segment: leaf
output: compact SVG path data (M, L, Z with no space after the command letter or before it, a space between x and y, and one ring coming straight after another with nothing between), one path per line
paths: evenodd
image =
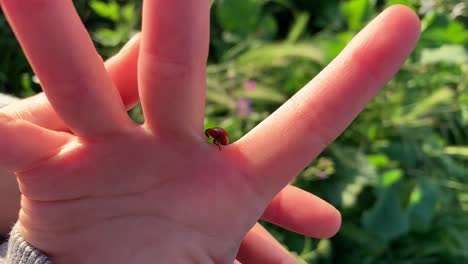
M328 62L332 61L344 48L354 36L354 33L349 31L345 31L347 32L342 32L338 33L328 32L322 34L320 39L321 45L321 49L324 53L325 61Z
M20 80L21 82L21 87L23 88L23 92L22 95L27 96L32 96L36 94L37 93L33 90L32 83L32 79L29 73L23 73Z
M402 174L402 173L400 170L396 169L385 172L379 179L379 183L381 186L382 187L386 188L391 186L400 180L401 180Z
M122 17L125 22L131 22L135 21L137 18L136 14L135 5L133 4L126 4L122 9L121 14L122 12Z
M427 180L422 180L413 190L410 196L410 202L408 210L409 219L411 224L411 229L418 232L427 232L431 227L435 212L436 205L437 201L437 193L434 187L427 182Z
M285 96L276 90L271 88L265 87L258 84L257 83L257 87L253 90L251 91L247 91L244 89L237 91L235 95L238 97L247 98L251 99L264 101L268 102L281 103L285 101L286 100L286 96Z
M427 48L422 50L420 62L422 64L430 64L442 62L456 64L468 63L468 53L464 47L460 45L443 45L438 48Z
M93 38L98 42L103 45L109 47L114 47L118 45L122 40L122 35L120 32L112 30L105 28L100 28L93 34Z
M383 177L387 179L382 180L383 187L376 189L377 200L374 206L363 214L362 221L365 229L386 241L390 241L408 232L409 230L409 223L407 214L404 211L401 204L401 198L402 194L403 182L400 178L402 174L398 175L394 171Z
M368 159L371 164L372 164L377 168L382 168L388 165L390 161L388 157L386 155L382 154L376 154L372 155L368 155Z
M143 124L144 122L144 117L142 108L141 103L139 103L129 111L129 115L135 122L139 124Z
M421 43L425 43L426 45L443 44L468 44L468 31L464 28L463 24L455 20L451 20L446 16L435 14L433 13L428 16L427 20L423 18L422 25L424 30L421 36Z
M376 169L369 161L366 155L362 152L354 148L342 146L336 143L335 143L327 148L327 155L333 160L335 168L335 173L326 181L320 181L314 182L314 189L310 189L331 203L344 208L350 208L356 205L356 202L363 189L367 186L375 185L377 177Z
M305 43L296 44L284 43L272 43L274 44L269 44L258 47L247 52L238 57L237 62L242 65L243 64L253 64L259 67L263 65L269 66L273 63L286 58L291 57L296 57L320 62L323 58L322 53L319 49L311 44Z
M257 24L259 20L260 8L260 1L254 0L219 0L215 2L216 10L216 14L219 22L224 29L230 31L243 35L247 35Z
M348 25L351 30L356 31L360 29L364 24L367 17L366 15L369 7L369 3L368 0L351 0L341 4L341 10L347 19L347 21Z
M384 153L392 160L399 162L400 166L406 169L410 168L414 168L420 160L422 155L420 148L420 146L412 142L404 141L395 141L383 148Z
M468 158L468 146L449 146L445 148L445 153L449 155L452 155L459 156L464 158Z
M436 13L432 11L430 11L422 18L421 23L421 32L425 32L435 21L437 17Z
M301 36L302 35L303 35L306 29L310 17L309 13L303 12L296 17L293 25L287 37L287 42L294 43L298 41Z
M411 4L409 0L388 0L387 5L387 6L398 5L396 4L404 5L411 8L415 11L417 11Z
M119 21L120 17L119 11L120 7L115 1L110 2L108 3L104 3L106 2L96 0L92 0L89 5L90 5L91 9L98 15L104 18L107 18L115 22Z
M226 107L231 109L235 109L236 107L236 103L234 99L230 96L224 92L214 91L216 90L211 89L207 89L206 99L208 102L212 102Z
M317 245L316 250L315 250L319 256L328 257L331 255L332 248L331 241L327 239L321 239Z
M397 125L410 125L413 123L418 123L417 121L424 118L426 116L430 115L431 111L442 105L452 103L455 94L453 90L447 87L443 87L433 92L433 93L418 101L411 110L407 112L402 116L394 119L392 122Z
M269 16L263 16L259 23L258 27L257 25L258 30L256 32L256 36L263 39L273 39L276 34L278 30L278 26L273 16L267 15Z

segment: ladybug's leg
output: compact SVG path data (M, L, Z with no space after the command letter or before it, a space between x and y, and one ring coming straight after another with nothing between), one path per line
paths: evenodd
M219 136L213 139L213 143L217 145L219 149L220 152L221 150L221 145L218 141L218 139L221 137Z

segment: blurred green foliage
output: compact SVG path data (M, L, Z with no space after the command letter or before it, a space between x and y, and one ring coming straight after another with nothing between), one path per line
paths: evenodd
M338 54L352 37L371 19L387 6L393 4L405 4L417 12L422 20L422 35L418 46L401 70L367 108L340 137L303 171L293 184L318 195L338 207L343 215L343 227L338 235L328 240L320 240L305 238L265 223L272 233L286 246L296 253L301 263L468 263L468 4L462 1L392 0L309 1L305 0L217 0L212 4L210 53L207 74L207 93L206 126L221 126L226 128L235 141L271 113L312 78ZM119 0L79 0L74 2L100 53L106 58L114 53L138 30L140 22L141 1ZM41 91L4 18L0 17L1 60L0 65L0 91L25 96ZM132 114L141 119L141 111L137 109Z

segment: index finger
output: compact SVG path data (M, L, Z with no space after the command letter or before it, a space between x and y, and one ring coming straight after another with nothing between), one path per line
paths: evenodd
M139 101L137 75L137 65L140 42L140 35L138 34L131 39L120 52L105 62L105 67L109 76L112 80L120 94L120 96L127 109L131 109ZM26 120L32 123L51 130L60 131L69 131L66 125L51 106L48 99L43 92L39 94L20 100L1 109L4 112L15 118L19 119Z
M417 43L420 33L420 23L418 17L408 8L401 6L393 6L386 10L376 18L355 37L335 60L331 63L315 78L289 100L280 108L235 144L244 157L245 162L244 167L248 174L254 188L264 195L268 201L280 190L345 129L378 91L398 70Z

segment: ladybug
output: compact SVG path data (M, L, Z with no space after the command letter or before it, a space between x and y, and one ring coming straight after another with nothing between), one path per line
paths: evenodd
M208 139L212 139L212 143L213 143L219 147L219 150L221 150L221 145L228 145L229 143L229 136L227 132L222 128L218 127L213 127L215 128L210 128L205 130L205 134Z

